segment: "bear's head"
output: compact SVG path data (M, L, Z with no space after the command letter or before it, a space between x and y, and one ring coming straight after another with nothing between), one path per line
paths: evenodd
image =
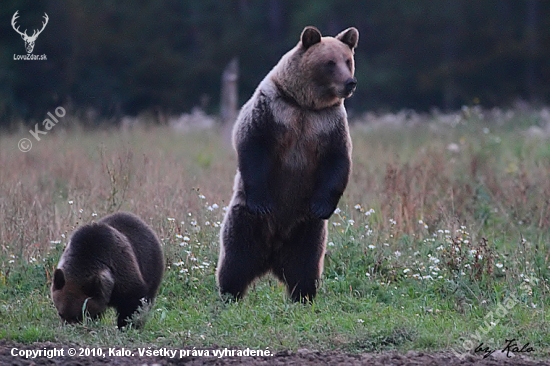
M54 276L51 288L51 295L55 306L60 317L65 321L69 323L81 322L85 313L93 319L100 315L107 307L114 285L114 280L110 271L105 269L94 275L79 278L79 274L69 276L67 272L61 268L57 268L54 273Z
M359 34L357 28L351 27L341 32L335 37L322 36L317 28L308 25L302 32L299 43L281 59L280 63L275 69L274 81L279 89L293 99L300 106L313 109L321 109L342 103L343 99L350 97L353 93L357 84L354 74L355 69L354 58L354 50L358 43Z

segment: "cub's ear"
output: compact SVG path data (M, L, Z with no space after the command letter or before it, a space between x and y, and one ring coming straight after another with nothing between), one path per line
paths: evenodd
M354 27L351 27L339 33L335 38L341 41L350 47L352 50L357 47L359 34L358 30Z
M313 45L320 42L322 37L320 31L316 28L312 26L306 26L302 32L300 40L301 40L302 46L305 49L307 49Z
M53 285L53 289L56 290L61 290L64 286L66 282L64 274L62 269L58 268L54 271Z

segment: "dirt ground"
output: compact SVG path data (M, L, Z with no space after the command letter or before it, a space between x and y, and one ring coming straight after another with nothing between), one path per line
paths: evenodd
M217 357L212 355L213 350L209 350L211 356L186 356L180 357L179 354L172 358L168 355L147 357L138 355L138 349L129 349L117 348L113 350L118 355L108 354L109 348L102 348L103 356L67 356L71 349L77 352L93 352L92 348L87 350L81 346L62 345L53 343L36 343L32 345L26 345L0 340L0 365L19 365L23 366L54 365L71 365L75 366L100 365L132 365L149 366L172 365L310 365L426 365L531 365L550 365L550 361L535 361L519 354L507 359L505 354L500 354L483 359L481 355L477 356L469 355L460 358L450 353L427 353L412 351L402 354L391 352L380 353L350 354L335 351L331 352L320 352L308 350L300 350L296 352L280 352L268 357ZM32 352L45 351L53 352L55 348L59 354L63 349L63 356L59 355L53 357L41 356L32 358ZM180 350L170 350L177 353ZM27 352L29 357L24 357ZM144 349L154 350L146 347ZM125 351L128 355L123 355Z

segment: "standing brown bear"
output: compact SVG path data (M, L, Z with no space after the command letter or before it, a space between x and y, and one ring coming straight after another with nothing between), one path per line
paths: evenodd
M333 212L348 183L351 167L351 145L344 100L352 95L357 83L354 77L354 50L357 46L359 33L355 27L348 28L335 37L323 37L316 27L306 27L302 33L299 43L283 57L262 81L249 101L242 107L233 131L233 144L238 156L238 168L235 178L233 195L222 226L217 278L221 296L240 299L253 280L269 271L286 284L289 295L295 301L306 301L314 298L322 271L327 235L327 220Z
M114 307L118 314L117 326L122 328L143 303L152 303L158 290L164 271L164 262L160 241L150 227L138 217L130 213L120 212L108 216L95 223L82 226L73 233L61 257L54 275L51 291L53 301L61 318L70 323L82 321L84 311L94 318L100 316L108 306Z

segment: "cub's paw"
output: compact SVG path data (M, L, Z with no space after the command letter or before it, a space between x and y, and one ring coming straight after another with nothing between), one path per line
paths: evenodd
M325 220L329 218L335 210L335 206L325 199L321 200L322 199L317 199L312 202L310 207L311 213L316 218Z

